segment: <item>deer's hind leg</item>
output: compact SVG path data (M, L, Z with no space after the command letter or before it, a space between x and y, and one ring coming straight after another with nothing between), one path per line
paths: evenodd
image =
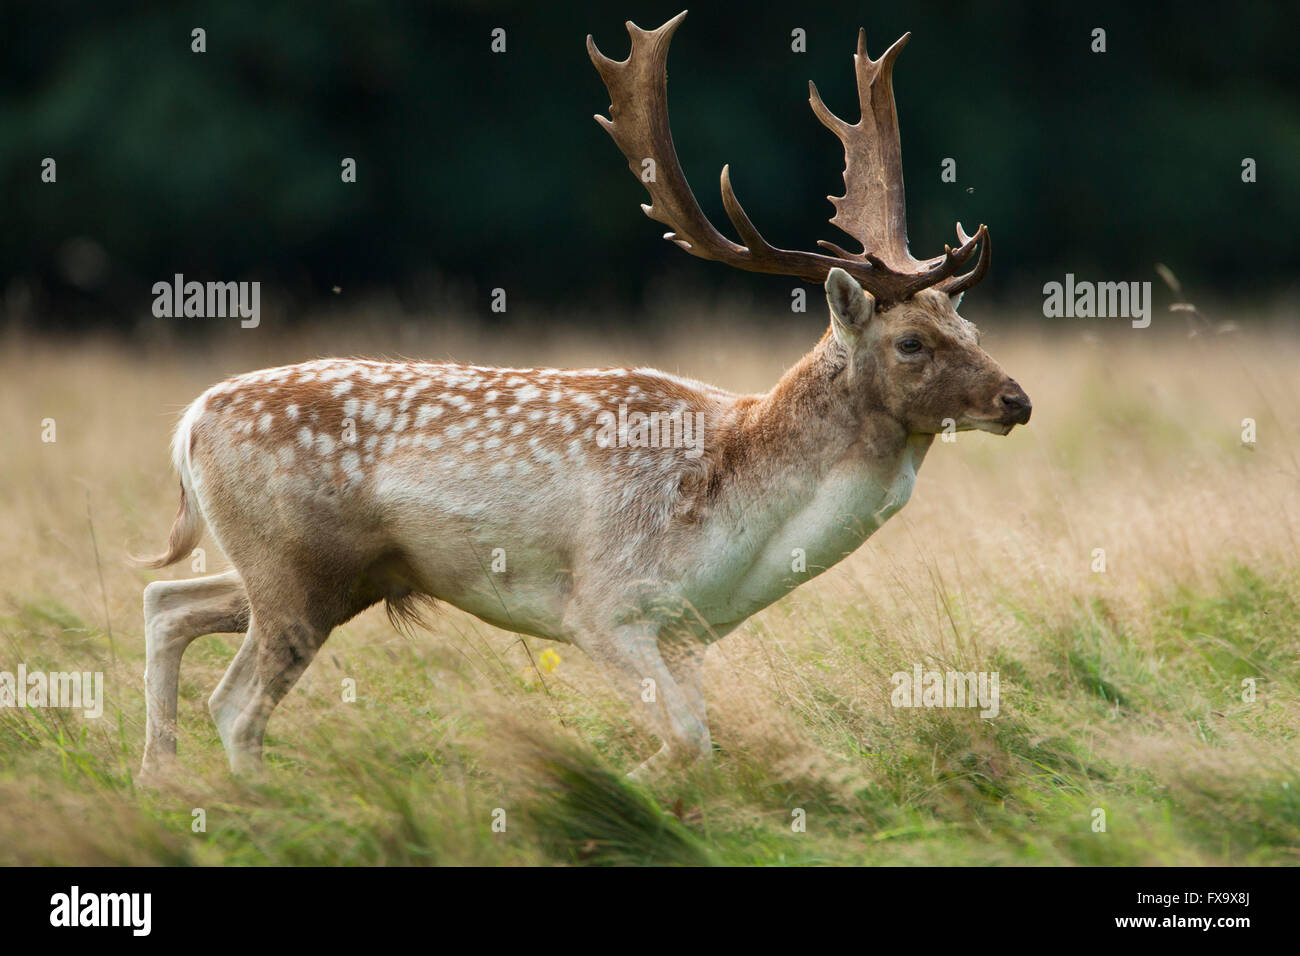
M209 701L209 710L217 726L233 772L244 773L256 770L261 761L263 739L271 714L309 665L328 636L330 630L315 627L303 620L288 620L279 616L260 614L254 609L251 626L240 649Z
M152 582L144 590L144 606L146 649L146 736L141 771L146 774L164 769L175 758L180 664L185 650L197 638L207 634L246 631L249 620L249 602L242 580L234 570L221 574L197 579Z
M307 565L296 568L277 559L248 567L244 576L251 606L251 623L241 648L209 700L209 709L217 727L234 773L255 771L261 762L263 739L270 716L308 667L334 628L387 595L366 575L347 568L333 569L331 574Z

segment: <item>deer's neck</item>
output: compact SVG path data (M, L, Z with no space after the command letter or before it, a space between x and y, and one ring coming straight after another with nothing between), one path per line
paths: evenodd
M916 474L933 436L909 436L905 428L885 413L861 371L850 384L834 342L827 338L790 370L766 396L739 399L716 440L707 493L710 535L726 555L730 593L715 616L750 614L846 557L908 500Z
M871 369L859 368L850 382L844 356L828 332L819 344L784 375L768 395L738 400L720 436L713 491L724 493L728 483L739 493L762 488L770 494L780 488L808 491L836 472L857 471L863 478L890 483L902 461L922 446L928 449L928 436L909 436L905 427L885 412Z

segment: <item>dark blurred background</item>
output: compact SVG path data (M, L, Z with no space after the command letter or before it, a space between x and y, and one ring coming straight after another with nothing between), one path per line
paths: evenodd
M0 293L9 319L48 328L133 327L150 313L152 284L178 272L198 281L258 279L290 324L315 302L381 290L411 311L454 301L490 323L489 290L504 287L512 308L636 308L664 282L712 294L741 285L788 298L793 280L740 274L681 253L637 207L648 197L593 117L609 100L583 46L589 31L609 56L626 56L625 19L656 27L686 2L567 3L313 2L282 0L117 4L68 0L56 3L6 2L0 11L6 54L0 61ZM990 224L995 265L980 294L1040 299L1042 283L1065 275L1108 280L1154 279L1153 263L1166 262L1188 286L1217 296L1265 300L1295 291L1300 202L1300 3L1193 4L847 3L696 4L674 40L669 66L674 135L684 167L706 212L729 234L716 183L727 161L744 207L771 242L809 250L819 237L841 242L826 195L841 192L842 152L807 106L807 81L813 78L832 111L857 120L851 54L861 25L873 56L907 29L914 35L895 72L913 252L928 257L953 240L953 221ZM357 159L358 181L340 182L341 158ZM44 157L57 159L57 184L40 182ZM192 28L206 29L207 53L191 53ZM957 183L940 181L945 157L957 160ZM1091 30L1105 28L1107 53L1093 54ZM1244 157L1256 159L1258 182L1242 183ZM494 27L506 29L506 53L489 49ZM794 28L806 30L807 53L790 50Z

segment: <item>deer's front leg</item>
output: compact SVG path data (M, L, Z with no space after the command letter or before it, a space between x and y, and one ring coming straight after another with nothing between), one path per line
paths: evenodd
M650 621L617 626L605 636L583 640L581 647L602 666L625 698L631 701L633 708L647 712L662 742L662 748L628 775L634 779L644 779L673 764L706 760L712 753L711 737L704 713L694 671L681 682L664 661L659 647L659 626Z

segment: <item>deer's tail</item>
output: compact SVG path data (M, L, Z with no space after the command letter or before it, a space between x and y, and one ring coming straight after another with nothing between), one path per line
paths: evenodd
M205 527L205 521L193 488L191 466L192 430L194 422L203 409L203 399L201 398L187 409L176 429L172 443L172 460L180 482L180 504L170 532L167 550L164 554L152 557L131 556L130 560L137 566L156 569L172 565L191 553L201 537Z

